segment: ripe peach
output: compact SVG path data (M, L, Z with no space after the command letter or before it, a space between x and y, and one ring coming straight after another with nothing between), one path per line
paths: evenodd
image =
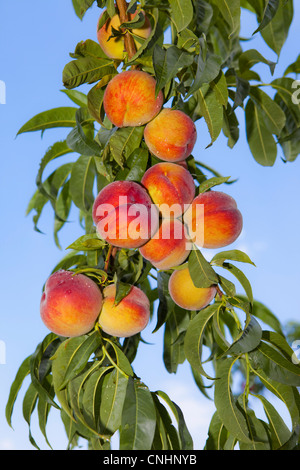
M179 219L163 219L159 229L157 233L143 246L139 250L143 257L151 262L156 269L165 270L181 265L186 260L190 252L190 243L186 233L185 227Z
M125 55L124 46L124 36L115 37L111 37L112 33L112 28L119 30L121 24L120 20L119 15L114 15L113 17L108 19L102 27L97 31L97 35L98 41L102 49L106 55L110 58L119 60L123 60ZM137 36L141 38L141 39L145 39L149 37L152 29L150 23L149 18L142 12L145 17L145 22L143 26L139 28L132 30L133 35L137 51L141 47L141 43L137 40ZM133 14L128 14L128 21L132 21L138 13L137 11ZM103 15L105 14L106 9L101 15L99 19L98 25L101 20Z
M102 189L96 198L93 207L93 219L100 237L115 246L123 248L138 248L147 242L156 231L159 223L159 215L157 210L146 191L140 184L130 181L115 181Z
M179 162L185 160L191 153L197 140L197 133L195 125L192 119L182 111L164 108L153 120L146 125L144 132L144 138L150 152L162 160L170 162Z
M214 298L217 292L215 285L208 288L196 288L190 275L188 267L179 270L173 272L169 280L169 286L168 286L171 297L176 304L182 308L193 311L200 310L206 307Z
M102 294L99 288L95 282L83 274L74 275L71 271L60 270L51 275L48 279L45 285L45 289L42 295L40 306L40 312L42 320L49 330L58 335L65 337L73 337L82 335L88 333L93 327L99 315L102 305Z
M206 248L220 248L229 245L235 241L241 233L243 224L242 213L238 210L236 202L232 197L222 192L214 191L208 191L197 196L189 207L184 216L184 220L188 227L189 234L193 242L197 245Z
M137 70L128 70L120 73L114 76L107 86L104 94L103 103L105 112L109 120L117 127L128 127L141 126L147 123L158 114L162 107L164 98L161 90L156 98L155 95L156 81L151 75L145 72Z
M142 331L148 324L150 316L150 303L148 298L142 290L134 286L133 285L128 295L125 297L115 306L116 284L111 284L104 289L103 294L103 305L98 322L103 331L110 335L120 337L127 337L132 336Z
M193 200L195 196L195 184L192 176L188 170L179 165L173 163L163 162L150 167L143 176L141 183L147 190L152 200L158 207L161 213L164 218L178 218L183 214L187 207Z

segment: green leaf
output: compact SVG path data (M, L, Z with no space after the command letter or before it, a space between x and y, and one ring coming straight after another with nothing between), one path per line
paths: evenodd
M105 91L105 87L101 86L101 82L100 82L94 86L88 93L87 97L88 101L88 108L91 114L95 120L101 124L103 123L104 116L103 105L103 100Z
M77 376L85 367L87 363L91 356L101 344L101 336L97 330L90 335L81 343L73 351L72 357L65 371L65 375L63 381L60 385L60 390L66 387L67 383Z
M170 398L166 393L159 390L155 393L165 401L170 408L177 422L178 426L178 431L181 443L180 449L185 450L193 450L193 440L191 435L188 429L182 412L179 406L173 401Z
M36 389L32 383L31 383L28 388L25 394L23 401L23 416L28 425L29 429L29 440L34 447L38 450L39 450L39 448L31 433L31 417L34 411L37 402L38 394L37 390Z
M220 104L226 108L227 108L228 102L228 90L226 78L223 72L224 71L220 71L219 75L211 81L210 80L210 85L214 91L216 95L219 100Z
M241 54L239 57L239 66L241 74L249 70L255 65L261 63L263 63L269 66L271 74L273 75L275 70L276 64L276 63L271 61L264 58L260 52L255 49L249 49Z
M223 100L226 100L227 83L226 86L226 92L223 86L221 81L218 88L217 80L213 82L218 76L220 72L221 65L222 65L220 57L216 55L212 54L207 54L204 60L203 52L201 51L198 57L197 63L197 67L195 76L194 81L186 97L187 98L192 95L201 88L204 84L211 84L211 87L215 90L219 97L223 94ZM222 92L220 95L220 91ZM220 103L223 104L223 102ZM225 94L225 99L224 98Z
M43 435L48 446L52 449L52 447L48 439L46 431L47 422L50 410L51 410L51 405L48 403L41 397L39 397L37 406L38 414L39 427Z
M175 307L173 311L169 314L167 319L165 323L164 340L163 358L164 364L166 368L169 373L176 373L179 364L183 363L185 359L184 349L183 344L183 336L187 329L189 324L189 313L185 311L180 308Z
M121 426L123 405L125 400L128 379L115 368L113 371L105 375L103 382L100 406L100 413L99 417L101 429L106 433L113 434Z
M149 157L149 153L147 149L140 148L135 149L124 163L124 168L119 171L116 176L116 180L128 180L137 182L141 182L143 176L146 171Z
M222 129L224 134L228 139L228 144L227 142L228 147L232 149L235 145L239 139L239 122L233 109L229 103L226 108L227 109L223 108L223 127Z
M272 134L263 122L261 115L257 107L250 98L247 104L246 109L246 130L248 143L252 154L256 161L263 166L273 166L277 156L277 148L276 143Z
M160 90L168 84L179 72L183 68L187 67L193 63L193 55L173 45L165 49L156 45L154 49L153 58L153 64L157 83L156 84L156 93L158 94Z
M45 191L47 196L51 197L49 193L48 194L43 187L42 180L43 173L46 167L49 163L55 159L70 153L73 151L68 147L66 140L61 142L58 142L54 144L49 148L44 156L41 161L39 169L36 180L36 183L38 187L41 191Z
M103 382L103 377L111 370L107 367L100 367L101 363L97 362L95 363L89 363L84 372L75 378L67 384L67 395L76 425L79 426L78 432L88 439L97 437L105 439L109 438L108 432L105 436L98 423L99 421L99 394L101 397Z
M85 119L89 118L89 112L84 112L84 108L80 108L76 113L76 126L70 133L67 137L67 144L73 151L78 153L82 155L88 156L101 155L101 148L98 143L94 140L93 135L93 131L89 127L84 130L82 123ZM91 135L90 137L89 132Z
M81 85L86 83L90 84L95 82L101 79L107 75L114 74L115 70L114 61L106 57L96 57L89 55L84 56L80 56L75 60L70 62L64 67L63 74L63 83L66 88L69 89L75 88Z
M198 194L203 193L216 186L227 182L230 178L231 177L212 177L200 184L198 190Z
M66 248L78 251L87 251L91 250L92 251L103 248L105 246L105 242L103 240L99 239L98 235L95 232L94 234L90 234L84 235L80 237L69 246Z
M280 5L280 0L268 0L268 2L266 5L263 18L258 28L254 31L253 35L258 32L263 30L272 20L277 12L278 9Z
M247 424L246 418L239 408L233 395L231 389L231 380L232 370L238 358L229 359L219 359L216 363L216 374L218 379L215 382L215 391L214 400L218 414L223 424L226 428L237 440L250 444L251 440L249 437L249 430Z
M300 417L300 397L299 392L296 387L291 386L280 383L267 376L267 372L265 372L261 369L251 368L251 371L259 378L261 382L267 389L284 403L290 415L293 427L298 426ZM252 362L254 353L250 353L249 357ZM255 360L254 362L254 368L256 365Z
M142 140L144 128L143 125L139 127L128 127L120 129L113 133L109 141L110 149L112 156L117 163L123 168L124 162L131 154L134 151L140 146Z
M149 450L151 449L154 436L156 423L156 412L151 394L147 387L132 378L130 378L128 382L122 415L122 422L120 432L120 450Z
M202 33L207 34L209 30L213 16L213 7L207 1L201 0L197 0L194 4L195 10L196 26L199 38Z
M218 8L221 14L230 27L230 31L229 38L233 36L240 28L240 0L213 0L213 2Z
M220 103L219 99L214 90L209 87L209 85L206 85L199 89L196 95L199 107L200 113L204 118L206 122L209 132L211 139L210 146L216 140L221 132L223 123L223 107Z
M67 390L66 388L62 389L61 387L64 381L66 372L68 368L69 364L72 359L74 351L85 341L86 337L84 335L79 337L71 338L67 339L61 343L52 359L52 367L53 383L56 396L60 404L63 409L72 420L74 420L73 413L69 403Z
M38 344L35 351L32 355L30 359L30 369L31 381L39 395L48 403L54 407L58 409L59 407L53 399L53 395L48 382L45 378L51 370L51 359L53 354L59 346L61 341L55 334L51 333L46 336L42 342Z
M252 99L256 105L260 110L262 114L264 119L264 123L268 129L272 134L280 135L281 132L286 122L286 118L285 114L279 105L262 90L256 87L250 87L250 95Z
M88 212L92 206L94 200L93 189L94 182L95 176L95 166L93 157L89 156L82 155L74 164L72 169L70 181L70 194L74 203L77 207L85 212Z
M287 67L284 73L284 76L286 76L293 73L295 74L299 74L300 72L300 53L299 55L295 62L294 62Z
M82 20L86 12L93 4L95 0L72 0L73 6L74 9L77 16Z
M253 301L253 294L251 285L244 273L235 266L230 263L224 262L226 263L223 263L222 267L232 273L232 275L236 277L239 282L240 282L246 293L249 301L252 305Z
M235 249L237 250L230 250L217 253L211 260L211 264L213 264L217 266L221 266L226 260L235 261L252 264L254 267L255 265L251 260L248 255L240 250Z
M231 346L225 351L224 355L238 355L246 353L251 351L258 347L261 341L262 337L262 330L260 326L255 317L251 316L250 321L247 321L244 329L239 338L237 338Z
M257 350L251 353L255 369L262 370L266 373L268 377L278 382L286 385L299 386L300 382L300 366L293 364L293 362L285 357L273 347L263 342L262 341Z
M177 31L179 32L183 30L188 27L193 18L193 5L191 0L169 0L170 5L171 7L172 15L171 17L175 24Z
M101 363L94 363L87 371L82 373L79 377L71 382L69 388L70 392L72 393L71 402L74 408L76 415L77 421L80 420L81 424L86 427L92 432L94 437L94 433L99 435L102 431L99 426L99 410L101 398L104 376L113 369L110 367L101 367Z
M217 275L211 266L209 262L205 259L200 250L195 247L191 251L188 261L188 268L194 284L198 288L206 288L218 283L219 280Z
M279 56L287 38L292 20L293 20L293 0L280 0L280 4L277 10L275 15L272 19L262 31L260 32L263 38L269 47Z
M152 446L152 450L180 450L180 445L178 433L173 424L169 413L167 409L161 402L158 398L156 394L152 392L152 396L154 403L156 411L156 428L153 442Z
M186 333L184 341L184 347L185 355L188 361L192 367L194 369L202 375L211 380L215 380L207 374L203 368L202 363L202 345L203 343L205 330L210 320L220 307L220 303L215 303L207 307L199 312L191 321Z
M259 395L253 395L261 401L266 415L269 423L270 431L272 438L272 450L276 450L283 445L290 439L291 433L280 415L277 411L275 407L263 396Z
M280 334L284 337L281 324L278 318L262 303L256 300L253 301L252 309L251 313L265 323L265 324L270 326L276 332ZM242 300L247 300L247 298L243 296L239 295L236 297Z
M209 427L208 434L208 438L207 438L204 450L212 451L213 450L224 450L224 446L225 446L228 435L227 431L217 412L215 412L212 417Z
M60 91L67 95L71 101L72 101L80 107L87 107L88 103L87 95L77 90L66 90L62 89Z
M18 132L17 135L28 132L41 131L43 132L47 129L61 127L74 127L76 124L76 114L77 108L69 107L58 107L38 114L31 119L25 124L21 128Z
M8 425L12 428L12 420L11 422L12 417L13 409L18 395L23 383L25 379L30 373L30 364L31 356L28 356L22 363L19 368L10 388L9 396L7 402L5 410L5 414Z

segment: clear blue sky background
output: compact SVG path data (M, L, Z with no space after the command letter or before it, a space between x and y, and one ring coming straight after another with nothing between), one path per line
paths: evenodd
M46 150L53 142L65 138L65 130L46 131L42 140L37 133L23 135L15 139L18 129L35 114L53 107L73 105L61 91L62 85L62 70L78 42L88 38L96 40L96 24L100 11L95 5L81 22L75 15L70 0L29 1L0 2L0 79L5 81L7 88L7 105L0 105L1 179L1 266L0 339L6 343L6 365L0 365L0 449L32 449L27 438L27 425L22 419L21 401L17 402L13 420L14 432L7 425L3 414L11 383L22 360L31 353L48 332L40 320L39 305L42 286L53 267L64 255L54 245L52 233L52 212L48 208L39 222L44 235L34 232L31 216L25 217L26 206L35 188L35 179L39 163ZM273 168L263 168L254 161L246 144L243 118L240 112L241 139L233 150L229 149L222 135L211 149L205 150L209 137L205 123L197 122L198 140L194 154L200 160L213 167L224 175L239 179L236 184L222 189L235 197L244 216L244 230L239 240L230 247L245 250L256 264L257 268L249 267L244 269L252 284L255 298L262 301L285 323L290 320L300 320L300 309L298 300L299 278L299 204L300 160L290 164L284 164L279 157ZM202 448L206 438L206 431L214 406L201 396L194 384L188 366L182 366L176 376L171 376L165 371L162 361L162 331L151 335L156 319L145 332L144 337L152 346L142 346L135 364L136 372L152 390L163 389L182 407L193 435L196 448ZM295 16L288 41L283 50L274 77L280 77L286 67L296 59L299 51L300 3L295 1ZM49 438L55 449L64 449L67 443L56 413L49 418ZM72 214L72 222L61 234L62 247L66 247L80 235L76 215ZM257 48L270 60L276 60L275 54L255 37L246 47ZM249 37L256 28L255 18L248 14L243 16L243 35ZM42 448L46 448L35 418L31 430ZM264 80L271 80L268 69L264 67Z

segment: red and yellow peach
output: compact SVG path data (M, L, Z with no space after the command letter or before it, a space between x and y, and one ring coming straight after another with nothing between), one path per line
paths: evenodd
M192 176L188 170L177 164L166 162L162 162L150 167L143 176L141 183L147 190L153 202L157 205L161 215L165 218L176 218L180 217L192 202L195 196L195 184Z
M92 214L98 235L112 245L122 248L138 248L147 242L157 230L159 222L159 216L156 208L147 192L140 184L130 181L116 181L104 187L99 193L94 202Z
M184 216L184 221L188 228L189 235L192 241L198 246L212 249L224 247L233 243L239 236L242 230L243 224L242 213L238 210L236 202L232 197L222 192L216 191L209 191L200 194L194 199Z
M151 262L154 267L160 270L166 270L180 265L186 260L190 252L190 244L185 227L179 219L163 219L157 233L144 245L139 250L144 258Z
M106 55L110 58L118 60L123 60L125 55L124 36L111 37L113 33L113 29L118 31L121 24L120 20L119 15L115 15L107 19L103 26L99 29L99 24L102 19L104 14L107 14L105 9L99 18L97 34L98 41L102 49ZM132 29L132 33L137 51L141 46L141 41L137 38L141 38L141 40L147 39L150 35L152 30L151 25L149 19L142 10L142 14L144 15L145 19L144 25L139 28ZM128 13L128 21L132 21L136 16L138 12L132 14Z
M61 270L51 275L46 282L45 287L40 304L40 313L43 322L49 330L58 335L65 337L73 337L80 336L89 332L93 327L99 315L102 305L102 294L98 286L93 280L82 274L75 274L69 271Z
M197 311L202 309L209 305L216 295L217 291L215 285L208 288L196 288L189 272L188 266L184 268L174 271L170 277L168 286L170 295L173 300L177 305L186 310Z
M191 154L196 142L197 137L197 133L195 125L192 119L186 114L179 110L164 108L157 116L146 125L144 132L144 139L151 153L162 160L170 162L179 162L184 160Z
M130 127L141 126L145 124L155 117L161 109L163 104L164 98L161 91L155 96L156 81L151 75L145 72L137 70L128 70L120 73L112 78L108 84L104 93L103 104L105 112L109 120L117 127Z
M150 303L148 298L144 292L135 286L133 286L128 294L116 305L115 301L116 293L116 284L111 284L103 289L103 306L98 321L100 326L104 332L110 335L118 337L129 337L141 332L148 324L150 316Z

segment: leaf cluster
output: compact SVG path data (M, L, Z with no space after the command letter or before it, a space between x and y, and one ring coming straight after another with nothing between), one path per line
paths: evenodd
M116 128L107 119L103 107L104 90L113 76L130 67L137 67L155 76L157 83L157 93L162 90L165 103L188 114L194 122L205 119L212 146L223 131L230 148L234 147L240 136L238 112L244 112L249 147L256 161L265 166L274 165L280 145L287 161L294 161L299 152L300 109L293 101L293 80L288 75L299 72L299 59L286 70L285 76L265 84L253 67L266 65L273 77L276 65L253 49L243 50L244 41L240 36L241 10L246 9L256 16L259 28L255 31L279 57L293 17L293 0L209 0L143 0L127 4L130 12L141 6L150 18L153 31L130 60L126 55L123 63L108 58L97 43L89 39L79 43L63 71L64 92L73 106L56 108L42 112L32 118L20 129L18 134L60 127L68 129L65 140L53 144L42 158L36 179L36 190L29 203L27 213L34 211L34 228L40 232L39 221L45 206L50 204L54 215L54 241L60 249L58 234L68 220L72 206L77 210L83 234L69 245L67 253L52 270L67 269L92 277L101 287L112 282L117 283L117 302L127 294L129 285L138 285L150 298L152 319L156 322L153 333L163 328L163 363L169 374L176 373L181 364L187 362L200 392L215 403L216 411L212 419L205 448L209 450L241 448L254 450L297 449L299 444L299 406L300 367L292 362L293 352L275 315L254 298L251 285L239 263L255 265L246 254L237 250L222 251L208 261L199 248L194 246L186 264L196 287L217 286L218 294L212 304L199 312L191 312L175 306L168 291L168 282L172 271L158 271L135 250L115 250L113 258L111 247L97 236L92 219L92 207L96 192L117 179L139 182L148 168L158 162L150 153L143 139L143 127ZM16 399L26 377L31 380L23 401L23 415L29 426L29 440L37 448L30 425L33 412L37 410L40 428L47 442L46 425L50 409L58 409L67 434L70 448L76 447L80 438L86 440L90 448L108 450L113 434L120 431L120 449L191 450L193 443L180 408L162 391L151 392L134 371L133 363L143 338L137 335L122 342L95 329L90 334L71 339L48 335L22 364L12 385L6 409L6 418L10 425ZM193 176L199 193L235 183L192 155L187 160L188 168ZM290 414L292 425L290 430L274 406L265 396L266 389L284 403ZM73 0L75 12L81 19L95 1ZM97 0L98 7L107 9L108 17L116 13L114 1ZM256 417L252 404L261 401L266 420ZM48 164L67 158L66 162L59 165L47 176ZM83 84L91 86L87 94L77 90ZM243 385L236 391L237 376L243 376ZM134 25L126 24L129 34Z

